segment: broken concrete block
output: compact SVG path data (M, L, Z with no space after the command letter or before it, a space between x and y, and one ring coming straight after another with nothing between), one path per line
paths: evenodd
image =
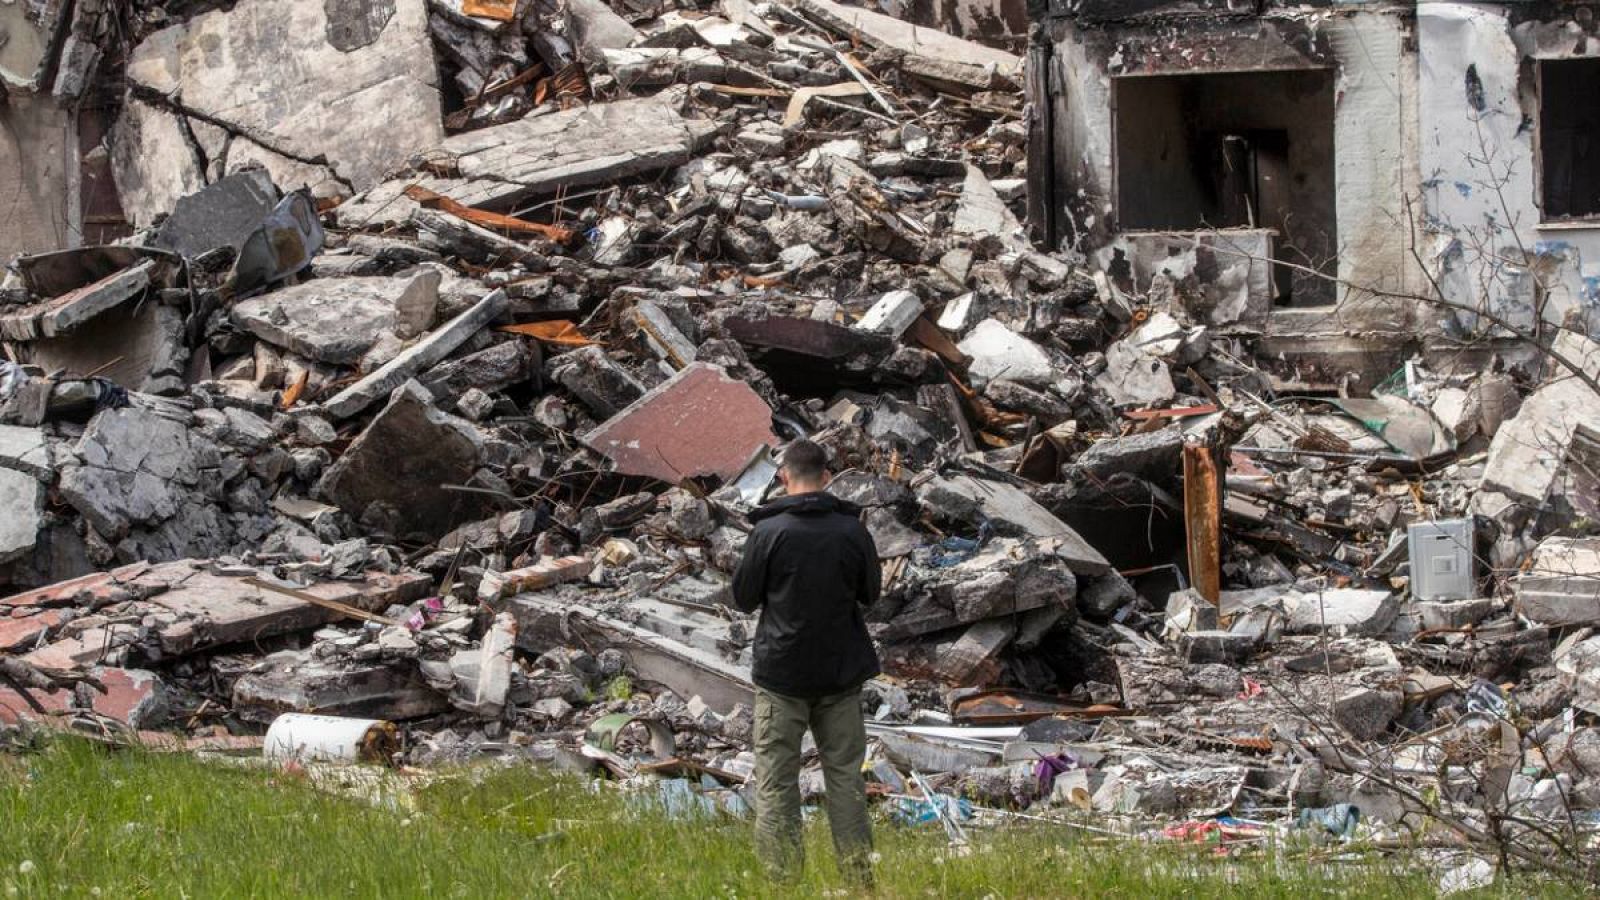
M317 488L320 495L358 519L375 503L390 506L396 527L404 533L419 532L437 538L458 523L482 518L483 502L480 496L447 488L467 483L481 464L486 436L472 423L435 408L432 397L414 380L395 390L389 402L323 477Z
M1505 422L1495 433L1484 468L1482 489L1502 493L1524 504L1536 506L1544 503L1567 455L1567 449L1579 424L1600 431L1600 397L1564 368L1557 368L1557 374L1525 399L1515 417ZM1561 330L1553 341L1554 349L1595 377L1600 377L1600 346L1575 332Z
M198 191L178 199L152 239L153 244L191 259L223 247L238 249L278 204L280 195L268 172L258 169L235 173L210 184Z
M480 602L492 605L494 601L516 594L540 590L567 582L581 580L587 577L593 569L593 561L583 556L569 556L555 559L543 560L533 565L500 573L487 573L479 584L478 595Z
M1192 589L1169 593L1165 611L1167 628L1171 634L1198 631L1212 631L1219 629L1219 611L1217 606L1208 601Z
M78 690L30 691L31 696L47 711L45 716L36 715L24 699L10 687L0 686L0 724L14 724L23 719L46 725L67 721L48 715L66 713L75 709L88 709L100 715L138 730L160 724L168 710L165 686L155 673L144 670L97 666L88 673L106 689L103 693L92 688Z
M559 357L553 371L553 377L586 404L597 417L609 419L640 398L646 390L640 382L597 347L584 347Z
M31 341L68 334L85 323L142 294L150 287L157 264L154 260L146 260L129 268L114 273L55 298L0 314L0 337L20 341Z
M886 293L855 324L856 328L881 334L897 339L921 316L924 307L920 299L911 291L899 290Z
M203 465L192 448L188 426L141 407L103 410L92 419L74 450L79 464L63 467L60 479L61 495L103 536L116 541L133 525L153 525L173 517L186 502L188 491L198 485Z
M1542 542L1536 550L1527 571L1511 581L1517 612L1535 622L1549 626L1600 625L1600 539L1553 537Z
M1389 591L1342 588L1302 594L1292 594L1285 598L1286 629L1292 633L1314 633L1319 631L1347 635L1377 635L1386 630L1399 612L1399 599Z
M970 626L954 644L940 656L936 668L937 673L948 683L962 685L987 682L997 674L998 665L993 660L1017 637L1018 625L1014 618L1008 617L979 622Z
M1166 362L1147 353L1127 339L1111 345L1105 352L1107 368L1096 379L1095 384L1109 396L1115 405L1144 407L1161 406L1170 403L1177 394Z
M468 339L505 313L508 302L504 291L496 290L485 296L476 304L422 338L375 371L345 389L323 404L323 409L337 420L354 415L393 391L415 374L436 364Z
M204 13L150 35L132 51L125 73L133 95L125 105L143 118L193 111L196 118L217 127L200 129L212 157L219 158L229 131L247 137L234 143L229 164L239 165L251 154L264 163L277 184L334 183L329 174L363 190L413 154L435 146L443 137L437 75L424 0L360 0L348 3L305 3L298 0L244 0L227 9ZM124 209L134 222L143 224L169 210L188 189L174 195L168 172L198 167L187 144L158 144L126 111L113 132L113 158ZM382 110L389 121L404 124L374 141L366 111Z
M357 364L386 335L408 340L430 327L438 301L439 274L431 269L409 278L362 277L318 279L284 288L234 304L230 314L239 327L276 346L315 361L339 365Z
M1097 478L1104 479L1118 473L1125 473L1156 482L1167 481L1179 473L1184 443L1183 433L1177 428L1167 428L1156 431L1097 441L1075 459L1076 468Z
M1014 485L999 481L982 480L962 474L934 476L916 487L917 499L929 513L943 518L967 521L974 525L987 520L999 533L1038 539L1040 544L1068 563L1075 573L1090 576L1107 574L1111 567L1106 558L1075 531Z
M1460 630L1476 624L1486 618L1498 608L1499 603L1491 597L1458 601L1419 601L1413 604L1412 611L1419 616L1422 628L1427 631Z
M442 404L448 404L472 388L493 393L536 376L540 366L542 354L536 341L520 339L499 343L483 350L441 363L423 373L417 380Z
M990 237L999 239L1004 246L1025 246L1025 240L1020 237L1021 224L995 190L981 169L969 164L966 168L966 177L951 228L955 233L977 238Z
M388 182L340 206L341 221L376 223L406 220L417 206L403 192L414 183L471 207L500 207L527 198L682 165L716 131L714 122L686 119L677 112L673 90L650 97L589 105L547 115L531 116L516 121L453 136L438 146L436 155L453 160L460 179L406 178Z
M516 620L510 612L497 613L479 648L457 652L450 660L450 668L456 679L456 685L449 698L452 705L479 718L498 719L503 714L509 690L517 629Z
M603 50L627 48L640 38L639 32L601 0L566 0L565 7L566 34L581 58L592 67L599 68L604 64Z
M43 517L43 486L33 474L0 467L0 509L5 511L0 516L0 563L8 562L30 552L36 546Z
M1002 378L1026 384L1046 387L1055 380L1055 372L1049 357L1038 345L1013 331L997 320L987 319L978 324L968 336L958 344L959 351L971 358L969 370L974 379L985 381Z
M1178 651L1181 657L1191 663L1237 663L1247 659L1260 647L1254 635L1237 633L1230 631L1201 631L1185 632L1178 637Z
M254 669L235 681L232 697L234 711L247 721L269 723L283 713L294 712L361 718L376 718L397 721L435 714L450 708L445 696L428 685L412 662L343 662L317 659L307 652L286 651L268 656Z
M741 473L758 447L778 445L771 424L772 411L757 393L716 365L698 362L688 366L582 437L583 442L612 461L618 473L654 478L674 484L689 478L712 475L727 481Z
M634 318L654 350L678 369L695 361L698 355L698 348L677 326L663 308L651 300L641 300L635 305Z
M1403 709L1403 696L1401 691L1360 688L1347 692L1334 702L1333 715L1335 723L1348 734L1360 741L1373 741L1385 734Z
M987 89L1007 83L1020 83L1022 60L1015 55L954 36L938 29L919 26L907 21L857 6L849 6L829 0L799 0L797 8L837 33L858 38L870 46L901 51L906 55L902 63L908 72L927 78Z
M30 474L44 480L53 476L54 468L49 445L41 428L10 425L0 425L0 467Z

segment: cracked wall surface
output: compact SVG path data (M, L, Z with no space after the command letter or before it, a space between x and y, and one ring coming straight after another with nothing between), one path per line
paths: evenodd
M244 0L230 10L210 12L151 35L133 53L127 66L128 95L111 144L122 177L119 188L129 220L143 225L195 187L258 162L266 167L280 186L308 185L321 197L368 188L386 172L443 138L436 70L424 0L306 3L289 0ZM374 134L370 111L382 108L390 128Z

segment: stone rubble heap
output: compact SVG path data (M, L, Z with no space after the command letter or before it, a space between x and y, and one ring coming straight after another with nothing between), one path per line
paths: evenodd
M878 782L917 770L987 806L1057 806L1157 818L1228 812L1254 820L1348 801L1386 824L1415 811L1401 786L1438 778L1441 802L1474 823L1495 814L1594 819L1600 808L1600 515L1600 347L1564 330L1553 347L1579 369L1430 372L1413 363L1364 399L1305 389L1252 354L1255 331L1197 315L1192 282L1173 275L1148 295L1129 295L1070 256L1037 251L1023 232L1024 117L1018 57L827 0L774 3L395 3L391 18L326 21L319 2L247 0L178 20L152 9L127 60L124 114L109 144L134 234L120 242L13 259L0 291L0 432L0 584L0 650L45 671L84 671L102 683L0 704L0 721L104 722L196 740L254 735L284 711L402 721L408 761L427 764L489 753L636 770L653 751L591 724L617 714L667 723L678 763L734 780L750 771L749 639L755 622L724 605L752 508L773 494L774 450L805 435L833 454L833 492L862 506L883 560L885 592L868 614L887 672L867 688ZM323 61L295 68L293 113L237 100L286 66L282 53ZM1415 524L1462 520L1442 563ZM254 55L251 41L291 12L290 44ZM211 42L228 77L195 68L187 48ZM1040 756L1063 760L1064 772L1037 778Z

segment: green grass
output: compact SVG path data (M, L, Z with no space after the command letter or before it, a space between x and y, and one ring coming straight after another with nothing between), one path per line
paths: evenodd
M183 756L110 751L75 741L57 741L43 753L0 757L0 889L8 895L211 897L277 896L406 897L730 897L842 895L821 819L807 824L808 871L801 882L777 887L762 878L750 847L748 823L727 820L675 821L630 809L615 790L529 768L482 768L455 773L390 803L376 805L314 789L300 776L234 768ZM1432 893L1432 877L1396 863L1314 867L1281 859L1221 860L1203 848L1154 846L1125 840L1099 841L1059 826L1028 824L974 831L975 848L966 856L951 856L938 829L901 829L881 819L877 824L879 894L891 897L1208 897L1243 898L1331 896L1417 897ZM1534 886L1518 881L1504 895L1529 896Z

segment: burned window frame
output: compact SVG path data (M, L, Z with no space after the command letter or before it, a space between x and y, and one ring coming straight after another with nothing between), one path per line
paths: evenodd
M1541 224L1600 224L1600 127L1596 132L1597 145L1593 163L1596 191L1586 210L1574 212L1572 198L1568 197L1560 212L1552 212L1553 169L1557 168L1547 154L1553 153L1551 133L1554 129L1547 115L1550 105L1545 102L1550 89L1547 83L1551 71L1564 68L1590 70L1574 76L1582 85L1584 74L1596 75L1596 80L1587 83L1600 83L1600 56L1564 56L1560 57L1535 57L1532 61L1534 88L1533 134L1535 198ZM1573 193L1569 186L1567 194Z

